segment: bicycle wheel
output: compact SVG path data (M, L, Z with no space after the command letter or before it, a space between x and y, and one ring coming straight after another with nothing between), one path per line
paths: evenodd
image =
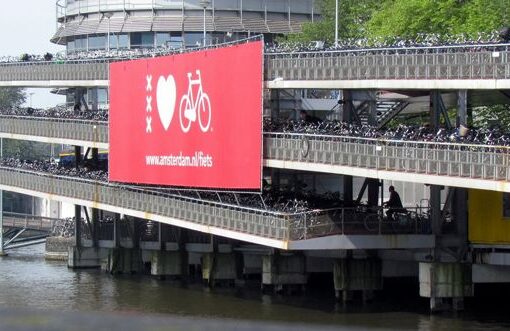
M364 219L364 226L367 231L372 232L377 232L379 228L380 218L378 214L368 214Z
M203 93L199 101L198 106L198 114L199 124L202 131L203 132L207 132L209 129L211 121L211 109L210 100L207 94Z
M191 124L191 120L185 117L185 112L186 110L191 108L191 106L189 98L186 94L181 99L179 109L179 113L180 125L183 132L186 133L190 130Z

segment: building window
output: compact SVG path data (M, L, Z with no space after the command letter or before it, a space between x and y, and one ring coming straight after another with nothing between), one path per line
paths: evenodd
M74 43L74 47L75 51L86 51L87 49L87 38L85 37L76 37Z
M100 35L98 36L90 36L88 42L89 42L88 47L89 50L93 50L104 49L106 48L106 36L104 35Z
M136 32L130 34L130 40L131 48L150 48L154 47L154 33L152 32Z
M185 46L188 47L199 47L202 45L203 37L203 33L201 32L186 32L184 36Z
M503 193L503 217L506 218L510 218L510 193Z

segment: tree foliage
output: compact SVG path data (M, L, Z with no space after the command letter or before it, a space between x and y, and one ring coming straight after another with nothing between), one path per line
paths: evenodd
M7 157L15 157L25 159L39 159L48 157L50 148L48 144L27 141L19 140L3 139L3 155ZM0 109L8 109L21 106L26 100L26 95L25 90L17 88L0 88Z
M26 100L26 94L24 89L16 88L0 88L0 109L8 109L21 106Z
M382 3L382 0L339 0L339 36L341 39L352 38L361 38L365 36L365 27L366 23L371 17L373 12L379 9ZM289 40L294 41L302 41L321 40L330 43L334 43L335 31L335 19L336 5L335 0L321 0L319 3L319 8L322 16L321 20L315 22L307 23L303 25L302 33L296 34L289 36Z
M463 34L474 39L481 32L489 32L500 29L507 24L510 13L508 0L384 0L380 9L374 13L366 25L367 37L394 37L413 38L422 33L430 33L442 35L456 35Z
M476 37L479 32L489 32L500 29L504 26L510 25L510 5L509 0L370 0L339 0L339 39L352 38L389 38L393 37L414 38L420 34L458 35L463 34L469 37ZM293 41L299 41L322 40L330 43L334 42L335 18L335 0L320 0L319 5L321 12L322 19L316 22L304 24L302 33L293 35L288 38Z

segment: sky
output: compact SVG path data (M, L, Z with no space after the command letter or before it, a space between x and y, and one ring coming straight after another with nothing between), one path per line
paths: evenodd
M56 0L19 0L11 1L3 0L0 15L0 38L2 46L0 48L0 56L18 56L23 53L36 54L43 54L47 52L54 53L64 50L64 46L59 46L51 43L50 40L56 30ZM32 107L40 107L44 108L54 106L65 101L62 96L56 96L49 93L49 89L27 89L29 96L25 106L29 106L31 98Z

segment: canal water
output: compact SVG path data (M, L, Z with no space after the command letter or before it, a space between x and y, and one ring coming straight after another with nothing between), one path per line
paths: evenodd
M178 282L157 280L147 276L111 276L97 270L70 271L63 262L49 262L44 260L44 247L40 245L10 251L8 257L0 258L0 328L2 324L2 308L11 314L20 310L79 313L86 314L100 312L107 315L149 316L205 319L214 322L222 320L253 323L255 330L257 325L287 324L303 326L310 330L332 327L343 330L510 330L510 316L507 312L510 305L502 296L500 304L487 300L483 302L470 302L466 311L457 315L451 314L430 315L426 309L428 301L406 293L384 294L373 303L364 306L358 302L346 307L335 302L332 291L319 288L309 288L306 295L263 295L258 288L228 289L224 288L204 289L199 283L185 286Z

